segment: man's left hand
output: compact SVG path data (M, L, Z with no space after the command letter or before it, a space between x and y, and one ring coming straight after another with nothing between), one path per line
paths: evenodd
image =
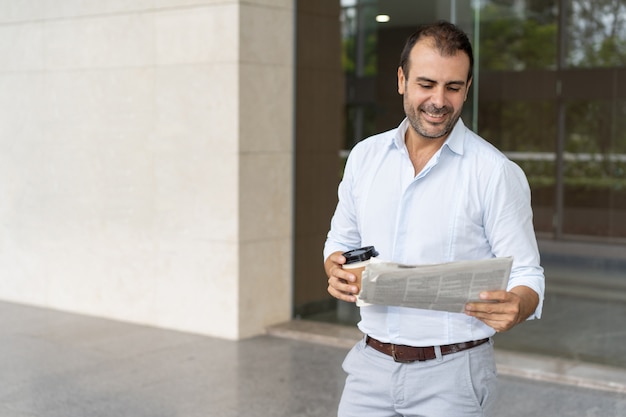
M480 293L480 299L485 302L474 302L466 304L465 310L465 314L475 317L494 329L498 332L503 332L526 320L535 310L538 304L539 300L537 293L528 287L523 286L519 286L512 289L508 292L503 290L484 292Z

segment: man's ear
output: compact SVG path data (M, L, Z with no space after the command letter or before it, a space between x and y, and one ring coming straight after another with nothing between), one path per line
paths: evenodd
M398 93L401 95L405 94L404 93L406 84L406 80L401 66L399 66L398 69Z
M467 87L466 88L464 101L468 100L467 99L468 94L473 80L473 77L469 79L467 83Z

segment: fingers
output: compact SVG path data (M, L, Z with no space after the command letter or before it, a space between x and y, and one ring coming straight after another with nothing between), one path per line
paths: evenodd
M467 311L466 309L466 314L474 317L480 320L498 332L503 332L510 329L516 325L518 321L518 317L516 314L484 313L473 311Z
M357 288L355 286L348 283L344 280L336 277L330 277L328 280L328 292L334 297L340 300L348 302L356 302L356 296L353 295L357 292Z
M484 291L479 294L479 298L484 301L501 302L507 302L510 298L510 293L504 290L499 290L495 291Z
M338 299L348 302L355 302L357 298L353 295L358 292L358 288L353 284L356 280L356 275L342 269L342 265L345 263L345 259L341 254L341 252L332 253L325 262L325 268L328 279L328 290L329 294Z
M338 267L340 268L346 262L345 257L343 257L342 252L338 251L339 252L335 252L328 256L324 263L324 266L326 274L329 278L332 274L332 270Z
M355 275L344 270L338 265L330 270L328 281L328 291L333 297L350 302L355 302L357 298L353 295L358 292L358 287L352 284L356 281Z
M482 292L479 297L485 302L478 302L468 303L465 309L465 313L482 321L489 326L500 332L506 331L520 322L520 299L515 294L504 291Z
M465 308L465 312L470 315L480 318L487 318L492 315L509 314L516 312L516 300L513 295L504 291L493 291L489 292L483 292L479 294L480 301L468 303Z

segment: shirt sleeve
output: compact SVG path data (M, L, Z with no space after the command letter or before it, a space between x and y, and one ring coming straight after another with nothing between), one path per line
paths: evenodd
M350 154L347 160L342 180L339 185L338 190L338 203L331 221L331 226L325 244L323 254L325 260L331 254L337 251L345 251L361 247L361 239L358 227L356 206L354 197L355 185L355 180L358 176L357 171L358 162L357 161L357 145Z
M540 264L540 257L533 225L530 188L525 175L521 168L511 161L505 159L500 170L492 176L486 192L484 217L485 232L492 248L493 254L497 257L513 256L513 264L507 290L521 285L529 287L539 295L539 302L535 311L528 319L540 318L544 301L545 281L544 272Z

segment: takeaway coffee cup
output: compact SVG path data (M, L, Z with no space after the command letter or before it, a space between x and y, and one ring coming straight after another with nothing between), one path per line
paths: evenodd
M365 268L370 262L372 258L376 257L379 253L375 249L373 245L360 248L345 252L342 255L347 259L343 266L343 269L348 270L357 277L355 284L358 289L357 294L360 292L361 288L362 273Z

